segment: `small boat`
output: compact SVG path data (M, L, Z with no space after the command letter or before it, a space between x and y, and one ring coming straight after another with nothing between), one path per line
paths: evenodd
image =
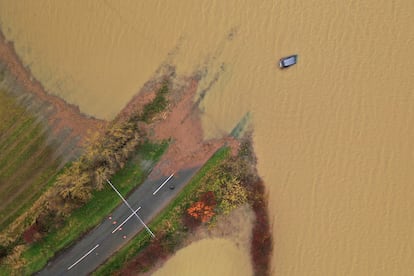
M282 69L289 67L297 63L297 55L290 55L292 56L285 57L280 59L279 63L279 67Z

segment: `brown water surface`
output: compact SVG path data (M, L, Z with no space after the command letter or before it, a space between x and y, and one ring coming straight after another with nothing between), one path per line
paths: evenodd
M157 276L165 276L176 275L187 276L198 275L202 276L213 275L239 276L252 275L252 268L250 264L249 253L240 251L236 245L230 241L225 239L206 239L194 243L182 250L178 251L174 257L168 261L162 268L152 275Z
M414 237L414 200L414 127L414 24L412 20L414 2L409 0L325 1L318 0L244 1L109 1L0 1L0 24L7 37L14 41L18 54L49 91L79 105L82 111L103 118L112 118L163 62L176 64L179 73L189 73L202 68L205 75L199 89L208 91L201 107L204 111L203 121L206 137L216 136L230 130L247 110L252 112L255 131L254 141L259 160L259 171L267 184L275 238L273 262L273 273L277 275L414 275ZM299 54L298 65L284 71L277 69L277 58L294 53Z

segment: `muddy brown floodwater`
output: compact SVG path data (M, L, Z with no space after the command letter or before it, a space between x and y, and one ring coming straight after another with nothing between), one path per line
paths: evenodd
M184 276L197 275L226 275L231 276L248 275L252 275L252 269L250 263L249 255L242 252L234 243L229 240L223 239L206 239L194 243L190 245L183 250L178 251L174 257L166 263L166 265L160 270L153 274L155 276L180 275Z
M414 169L414 95L414 45L414 2L410 0L324 1L283 0L279 1L160 1L14 1L0 0L0 25L7 38L14 41L18 54L48 91L78 105L83 112L102 118L112 118L164 62L176 65L178 74L190 75L197 69L204 73L197 92L205 96L202 102L204 135L208 137L219 136L230 130L247 111L251 111L255 130L254 143L258 159L258 169L268 188L274 238L273 273L277 275L413 275L414 228ZM299 53L298 65L283 71L276 68L279 57ZM228 260L241 265L236 251L228 250ZM192 254L187 260L188 265L199 256ZM205 258L203 265L208 265L212 258Z

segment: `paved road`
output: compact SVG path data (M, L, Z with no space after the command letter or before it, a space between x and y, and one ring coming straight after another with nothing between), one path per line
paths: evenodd
M45 268L36 275L74 275L78 276L82 275L86 275L94 270L114 253L123 246L144 228L137 217L133 216L122 226L122 230L112 233L114 229L132 214L131 210L123 203L111 213L111 219L108 217L100 224L74 245L62 252L55 258L49 262ZM194 175L198 171L199 167L178 171L174 175L162 188L158 189L160 186L169 176L164 176L155 180L151 180L147 179L136 191L127 198L128 202L134 210L141 207L137 213L146 224L169 204L174 197L179 193ZM114 191L114 200L119 199ZM169 185L174 185L175 189L171 190ZM118 183L111 183L116 187ZM155 195L152 194L157 191Z

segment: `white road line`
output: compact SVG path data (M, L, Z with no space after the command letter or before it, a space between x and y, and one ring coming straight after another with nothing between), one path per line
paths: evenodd
M94 250L98 247L99 247L99 244L96 245L96 246L89 251L83 256L73 264L66 269L69 270L79 263L81 261L87 256Z
M125 204L132 212L134 215L134 211L130 205L125 199L113 185L107 178L106 180L108 183L115 191ZM140 217L139 217L137 213L135 213L135 215L138 219L143 225L153 238L156 236L153 233Z
M112 235L114 233L127 222L130 218L136 214L136 212L140 210L141 208L141 206L138 208L127 218L117 227L112 231Z
M168 181L173 177L174 173L172 174L158 187L153 193L154 196Z

